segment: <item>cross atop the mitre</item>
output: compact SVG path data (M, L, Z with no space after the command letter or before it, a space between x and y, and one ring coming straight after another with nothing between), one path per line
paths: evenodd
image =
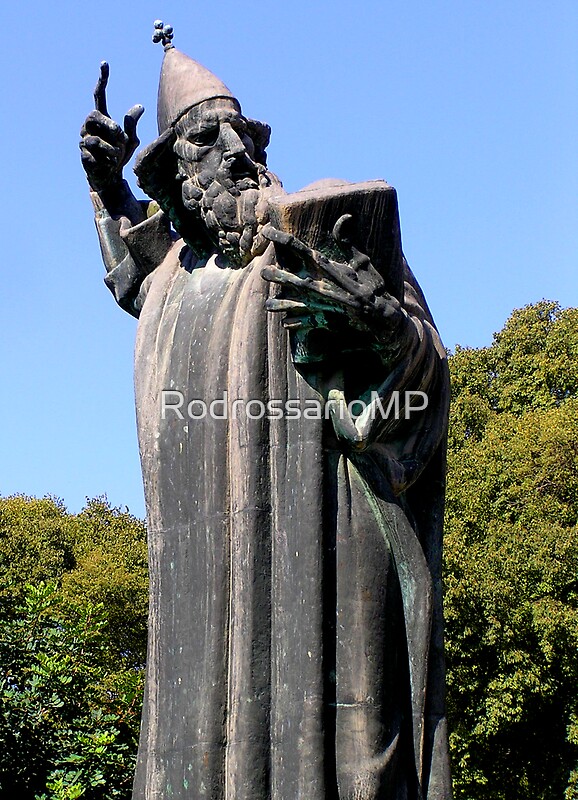
M172 43L173 35L173 27L170 25L165 25L162 20L156 20L154 23L154 31L152 39L154 43L162 42L165 51L175 47Z

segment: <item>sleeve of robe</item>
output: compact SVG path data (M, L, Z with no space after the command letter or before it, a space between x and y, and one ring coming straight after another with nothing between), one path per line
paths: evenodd
M131 315L138 318L143 305L149 283L146 279L164 259L167 253L174 243L174 238L167 215L153 202L144 200L140 203L143 213L143 220L134 226L126 216L112 216L104 206L99 195L95 192L91 192L91 198L95 211L95 219L102 255L106 270L105 283L114 296L117 303Z

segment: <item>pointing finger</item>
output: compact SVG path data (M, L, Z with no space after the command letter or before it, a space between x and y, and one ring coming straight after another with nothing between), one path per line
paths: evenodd
M108 117L109 116L107 108L106 91L109 75L109 66L107 62L103 61L100 66L100 75L94 91L95 109Z

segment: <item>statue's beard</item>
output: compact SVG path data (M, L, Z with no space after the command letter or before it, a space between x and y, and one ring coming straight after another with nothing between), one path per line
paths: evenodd
M268 220L266 195L270 193L274 182L278 186L273 176L260 166L258 175L259 185L252 178L242 177L234 181L229 177L225 178L215 177L206 188L200 186L197 178L188 178L183 182L182 191L183 201L186 208L200 216L217 248L236 266L245 266L257 255L263 252L269 242L259 232Z

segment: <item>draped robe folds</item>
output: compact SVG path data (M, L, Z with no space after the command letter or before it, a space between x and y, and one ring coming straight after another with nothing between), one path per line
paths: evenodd
M224 267L215 256L201 267L180 239L148 278L137 334L135 380L138 430L147 508L151 588L145 701L133 800L188 798L217 800L447 800L451 795L445 721L440 576L445 432L448 398L445 353L419 289L408 268L405 283L406 336L387 375L365 374L362 359L354 382L377 387L385 407L394 391L420 390L428 393L429 407L411 418L371 422L362 453L337 442L330 420L289 416L256 418L258 406L233 406L233 400L297 400L300 408L321 397L292 362L287 332L263 304L272 288L261 276L262 267L275 260L273 246L242 270ZM392 455L411 471L411 486L395 497L385 468ZM172 408L161 415L161 391L180 391L185 399L180 415ZM214 401L226 398L227 414L221 404L201 418L202 405L185 406L192 400ZM108 282L122 284L129 259Z

